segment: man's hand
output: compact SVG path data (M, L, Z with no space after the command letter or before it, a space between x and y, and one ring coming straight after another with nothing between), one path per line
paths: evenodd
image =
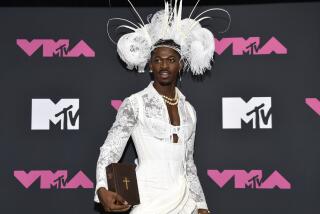
M99 200L103 207L106 212L123 212L129 210L131 206L125 201L123 197L118 194L114 192L110 191L103 187L100 187L97 192Z
M198 209L198 214L208 214L211 212L209 210L205 209Z

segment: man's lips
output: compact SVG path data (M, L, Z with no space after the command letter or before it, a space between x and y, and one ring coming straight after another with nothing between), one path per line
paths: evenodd
M162 78L166 78L169 77L170 72L168 71L160 71L159 74Z

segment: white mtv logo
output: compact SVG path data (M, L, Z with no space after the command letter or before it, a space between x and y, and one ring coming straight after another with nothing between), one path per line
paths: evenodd
M238 97L233 97L229 98L222 98L223 120L223 129L241 129L241 121L243 121L247 124L251 122L254 129L259 128L272 128L272 118L270 108L271 110L271 97L253 97L246 103L242 98Z
M71 130L75 130L79 129L79 99L62 99L55 104L49 99L32 99L32 109L31 130L50 130L50 121L55 125L60 122L60 126L61 130L66 129Z

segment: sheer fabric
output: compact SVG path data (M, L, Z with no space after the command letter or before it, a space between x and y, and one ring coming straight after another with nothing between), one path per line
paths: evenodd
M101 187L108 189L105 168L108 165L119 161L130 136L132 137L138 156L135 162L137 165L136 170L141 204L134 206L130 213L145 213L149 212L162 214L167 213L178 214L176 213L186 214L195 213L198 208L208 209L202 187L197 174L197 169L193 159L196 124L197 119L195 110L178 88L176 88L179 97L178 108L180 120L180 126L174 126L170 124L170 120L166 105L163 99L153 86L153 80L145 89L125 98L118 111L115 121L109 131L104 143L100 148L100 154L97 162L96 177L96 188L94 200L99 203L96 191ZM178 134L178 143L172 143L174 133Z

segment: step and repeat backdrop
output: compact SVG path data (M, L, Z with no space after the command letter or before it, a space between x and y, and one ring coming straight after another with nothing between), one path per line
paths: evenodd
M213 18L202 23L214 32L216 49L214 67L202 77L193 77L190 72L185 72L178 86L197 111L198 118L194 158L209 208L215 213L226 214L283 214L320 213L319 199L320 191L320 91L319 80L320 54L319 3L291 3L231 6L219 6L229 11L232 18L231 27L226 33L218 33L224 30L228 22L227 16L221 12L210 13ZM64 213L92 214L101 212L100 206L94 203L95 172L99 151L115 118L119 106L124 98L145 88L152 79L147 69L143 74L127 70L117 55L116 47L107 37L107 20L112 17L121 17L137 22L137 18L130 8L0 8L0 45L1 49L0 66L0 91L1 99L0 112L1 172L1 209L3 213L45 213L49 214ZM133 162L137 155L130 138L120 162ZM161 8L136 8L144 19ZM116 40L122 32L115 32L115 27L111 25L112 35ZM193 8L184 7L185 18ZM196 12L201 12L208 7L199 7Z

